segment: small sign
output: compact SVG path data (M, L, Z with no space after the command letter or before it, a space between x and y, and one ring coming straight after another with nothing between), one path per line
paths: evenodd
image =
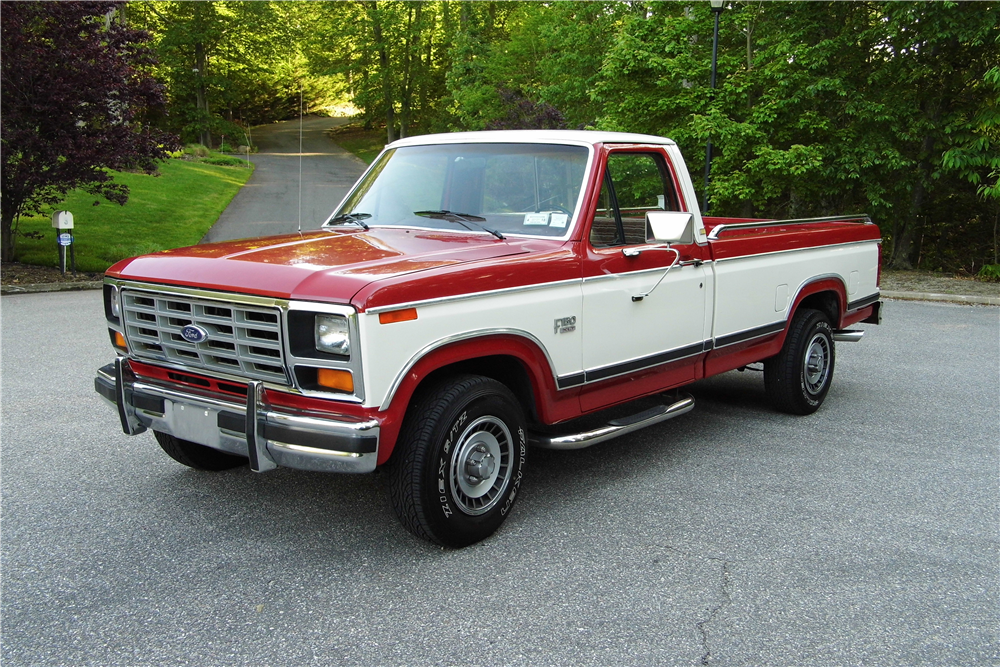
M72 244L74 239L72 235L68 233L62 233L57 235L57 241L60 246L68 246Z
M549 215L546 211L545 213L531 213L525 214L523 221L523 225L528 226L538 225L539 226L547 226L549 223Z

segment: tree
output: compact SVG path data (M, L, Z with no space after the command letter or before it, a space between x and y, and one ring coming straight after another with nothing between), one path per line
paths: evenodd
M354 2L312 3L313 10L308 30L303 32L304 50L314 73L345 78L353 106L359 109L367 128L385 122L387 140L404 137L414 128L419 131L448 129L445 74L451 67L451 54L456 28L455 16L459 13L458 2L407 2L396 0L359 0Z
M564 115L553 106L544 102L538 103L531 100L518 91L501 88L498 92L504 111L503 115L486 124L485 129L490 130L541 129L565 129L566 125Z
M14 259L17 222L22 215L38 212L42 206L56 203L71 189L80 187L121 205L128 200L128 187L114 182L110 169L136 169L155 172L157 159L165 158L177 139L143 122L143 114L164 104L163 88L144 70L153 63L144 32L129 28L114 17L124 2L3 2L0 17L0 49L4 55L0 64L2 165L0 212L2 223L2 260Z
M387 144L395 141L395 122L394 85L395 74L393 67L391 39L387 34L386 25L389 21L387 15L398 3L379 3L374 0L364 0L362 4L371 30L373 45L377 54L378 62L378 73L382 91L382 102L385 113L387 133Z
M926 258L922 238L953 244L954 253L937 252L933 266L967 267L984 258L988 204L976 198L977 187L985 197L992 194L1000 158L997 136L997 90L994 76L1000 19L996 3L858 2L729 2L721 23L718 90L708 91L712 21L705 3L638 3L617 29L597 80L595 99L602 106L598 127L664 134L677 140L687 156L692 173L699 173L706 139L711 136L714 150L710 196L713 214L793 218L867 211L882 227L887 265L906 269ZM964 233L942 234L943 226Z
M489 122L504 114L497 87L509 83L498 79L487 70L491 60L492 45L504 45L508 40L506 21L516 8L517 3L499 2L479 2L463 1L458 4L459 21L457 29L452 39L451 64L445 76L449 95L445 105L451 117L450 129L469 130L481 130Z
M322 98L300 64L301 25L309 18L310 8L302 3L247 2L212 0L191 2L134 2L129 4L129 21L150 31L159 61L156 72L168 85L171 114L168 125L185 139L213 147L213 137L239 132L233 124L259 124L290 117L298 113L300 89L311 88L314 97Z
M634 10L628 4L617 2L525 2L516 4L506 22L510 39L492 44L485 67L486 80L505 89L518 90L527 98L558 109L570 127L585 127L594 123L603 111L592 97L605 55L613 42L619 21ZM486 124L492 126L495 120Z

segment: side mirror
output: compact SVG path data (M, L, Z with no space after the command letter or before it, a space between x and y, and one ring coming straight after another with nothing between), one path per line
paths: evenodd
M662 211L655 210L646 212L646 234L648 243L680 244L684 245L694 243L693 214L684 212Z

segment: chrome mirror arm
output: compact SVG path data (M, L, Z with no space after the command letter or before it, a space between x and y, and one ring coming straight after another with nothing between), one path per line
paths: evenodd
M680 258L680 254L678 250L669 246L669 244L665 247L646 248L646 250L650 250L659 249L672 251L675 255L673 260L660 277L659 279L650 290L642 294L632 296L631 299L633 302L637 302L641 301L652 293L658 286L670 271L673 268L678 265ZM625 255L629 257L634 255Z

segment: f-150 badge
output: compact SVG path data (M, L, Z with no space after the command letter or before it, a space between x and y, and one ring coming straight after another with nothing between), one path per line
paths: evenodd
M576 330L576 316L569 316L571 317L558 318L554 320L554 333L556 334L572 332Z

